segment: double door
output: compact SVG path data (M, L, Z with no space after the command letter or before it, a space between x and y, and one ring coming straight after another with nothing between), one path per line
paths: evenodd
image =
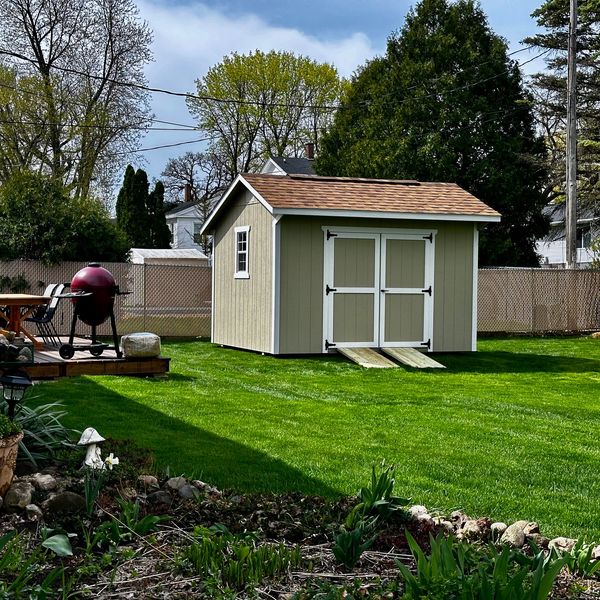
M434 231L408 230L390 232L362 231L325 228L324 350L334 347L420 347L431 349L433 319Z

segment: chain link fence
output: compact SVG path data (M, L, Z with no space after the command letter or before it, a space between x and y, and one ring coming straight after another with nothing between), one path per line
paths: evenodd
M207 266L194 266L118 263L102 263L104 267L112 273L121 291L130 292L115 299L115 315L119 334L141 331L150 331L161 336L186 337L210 337L211 302L211 268ZM54 266L48 266L32 261L0 262L0 292L42 294L49 283L69 283L76 272L88 263L67 262ZM53 321L60 335L68 335L72 321L73 309L70 300L64 299L59 302ZM92 329L79 321L77 327L77 335L88 335ZM110 320L98 327L99 335L110 335Z
M503 268L499 269L480 269L479 274L478 305L478 332L534 333L600 330L600 270L529 269ZM131 293L116 298L115 310L118 332L122 334L138 331L151 331L161 336L180 337L209 337L211 314L211 268L207 266L193 266L117 263L105 263L104 267L111 271L121 290ZM74 274L87 263L68 262L49 267L33 261L0 262L0 291L39 294L43 292L47 284L70 282ZM68 335L72 317L72 304L67 300L61 300L53 321L61 335ZM77 323L77 335L90 334L90 328L82 323ZM97 329L101 335L110 335L110 325L108 321Z
M510 268L500 269L480 269L479 274L478 299L478 332L500 332L533 333L587 331L600 329L600 270L532 269Z

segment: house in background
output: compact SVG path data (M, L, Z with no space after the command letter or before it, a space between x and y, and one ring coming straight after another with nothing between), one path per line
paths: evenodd
M309 175L243 174L236 178L204 224L203 233L213 235L213 286L212 343L275 354L314 354L341 348L417 348L438 352L476 350L477 324L477 259L479 227L488 222L498 222L501 215L455 184L408 181L340 178Z
M542 267L551 268L564 268L566 264L565 212L565 205L549 205L545 207L544 212L550 219L550 232L544 239L536 241L536 251L540 257L540 263ZM591 247L592 242L600 236L600 217L596 216L590 209L581 210L577 222L577 263L579 267L585 268L590 266L595 257Z
M177 249L194 249L201 250L201 246L195 240L199 239L202 224L202 220L197 202L187 201L177 205L165 214L166 221L171 233L171 247Z
M283 175L297 174L304 175L316 175L313 164L314 160L314 144L309 143L305 145L305 157L270 157L263 166L260 173L264 174Z

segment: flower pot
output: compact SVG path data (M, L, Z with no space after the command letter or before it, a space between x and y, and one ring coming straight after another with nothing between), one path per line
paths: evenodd
M11 484L15 469L19 443L23 436L23 431L11 436L0 439L0 497L4 497Z

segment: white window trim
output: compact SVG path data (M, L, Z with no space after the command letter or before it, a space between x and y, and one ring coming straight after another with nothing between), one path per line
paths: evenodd
M250 279L249 268L249 258L250 236L249 237L250 226L240 226L234 228L234 279ZM242 271L238 271L238 234L246 232L246 270Z

